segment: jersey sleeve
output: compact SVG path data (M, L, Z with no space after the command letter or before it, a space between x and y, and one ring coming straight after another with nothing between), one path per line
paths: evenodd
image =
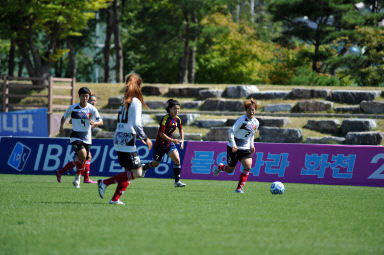
M235 135L236 131L240 129L242 122L242 118L241 116L229 130L228 132L229 138L228 137L229 141L229 146L231 147L236 146L235 137Z
M147 139L147 136L144 131L142 124L142 117L141 119L142 111L142 107L141 102L137 99L135 100L133 100L131 105L133 112L133 126L139 139L143 139L141 140Z
M178 129L181 130L182 130L182 125L181 120L177 115L177 121Z
M67 120L68 116L69 118L72 112L72 108L73 109L72 105L68 107L63 116L65 120L66 118Z

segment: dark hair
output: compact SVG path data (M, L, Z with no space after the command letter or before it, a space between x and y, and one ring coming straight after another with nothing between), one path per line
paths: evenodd
M90 92L89 88L85 87L81 87L78 92L79 97L81 94L87 94L91 95L91 90Z
M180 103L176 100L172 99L170 99L167 101L168 105L165 109L166 109L167 113L170 113L170 108L174 107L175 105L179 105L180 107Z
M244 102L244 107L245 111L250 107L253 105L255 108L256 111L257 107L257 102L252 98Z

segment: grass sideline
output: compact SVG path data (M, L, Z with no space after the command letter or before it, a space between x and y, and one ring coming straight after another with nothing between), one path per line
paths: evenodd
M125 202L126 206L109 205L108 201L111 197L116 186L107 187L105 200L99 198L96 184L83 184L78 191L72 185L73 176L63 176L63 184L57 183L54 175L41 176L0 174L0 254L166 254L348 254L384 254L384 188L370 187L314 185L285 183L287 192L283 195L270 195L269 190L270 183L247 182L244 194L233 193L236 183L232 181L183 180L189 185L182 189L175 189L171 179L156 179L146 178L133 181L121 200Z

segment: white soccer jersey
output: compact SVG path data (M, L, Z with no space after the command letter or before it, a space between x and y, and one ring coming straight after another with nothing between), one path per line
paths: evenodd
M248 115L244 115L239 118L231 128L229 131L229 139L228 146L232 148L235 144L238 148L238 149L245 150L250 149L254 142L254 136L256 133L259 126L259 121L255 118L250 119L246 116Z
M91 129L90 120L97 121L101 120L100 114L96 108L92 105L88 103L86 107L81 107L80 103L78 103L73 105L69 106L64 114L64 118L67 119L68 117L72 117L72 131L70 137L70 141L71 143L76 140L80 140L87 144L92 144L92 136Z
M127 152L136 152L136 136L143 140L147 138L146 134L144 132L142 124L142 104L138 98L134 97L131 104L129 104L127 108L122 105L119 111L117 121L117 126L114 135L114 147L116 151Z

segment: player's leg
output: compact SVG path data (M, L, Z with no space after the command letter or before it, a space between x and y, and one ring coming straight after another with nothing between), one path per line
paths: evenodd
M142 166L143 176L142 176L143 178L146 172L147 171L158 166L160 163L163 157L166 152L167 151L161 150L159 149L154 147L153 150L153 159L152 161L147 163Z
M87 151L82 142L77 144L77 150L75 151L76 153L77 159L75 160L76 170L76 174L73 184L76 188L80 188L80 183L81 173L84 171L85 167L85 163L87 156Z
M240 175L238 183L236 190L236 192L243 193L243 188L246 182L249 175L249 172L251 168L252 164L252 159L251 155L246 154L246 155L242 157L241 162L241 163L243 167L242 173Z
M91 152L89 151L87 160L86 160L85 164L85 168L83 172L84 179L84 183L89 183L93 184L94 183L98 183L95 181L91 180L89 176L90 174L90 166L92 158Z
M60 184L61 182L61 175L70 170L74 168L75 164L75 161L73 160L71 161L69 161L64 167L59 170L56 171L57 180Z
M213 172L214 176L217 176L221 171L229 173L231 173L234 171L238 160L237 153L232 152L232 148L228 146L227 147L227 165L225 165L221 163L215 168L214 168Z
M178 151L175 146L175 148L174 149L170 151L168 155L172 160L174 164L173 166L174 178L175 183L174 184L175 187L185 187L186 185L186 184L181 182L180 180L181 166L180 157Z

